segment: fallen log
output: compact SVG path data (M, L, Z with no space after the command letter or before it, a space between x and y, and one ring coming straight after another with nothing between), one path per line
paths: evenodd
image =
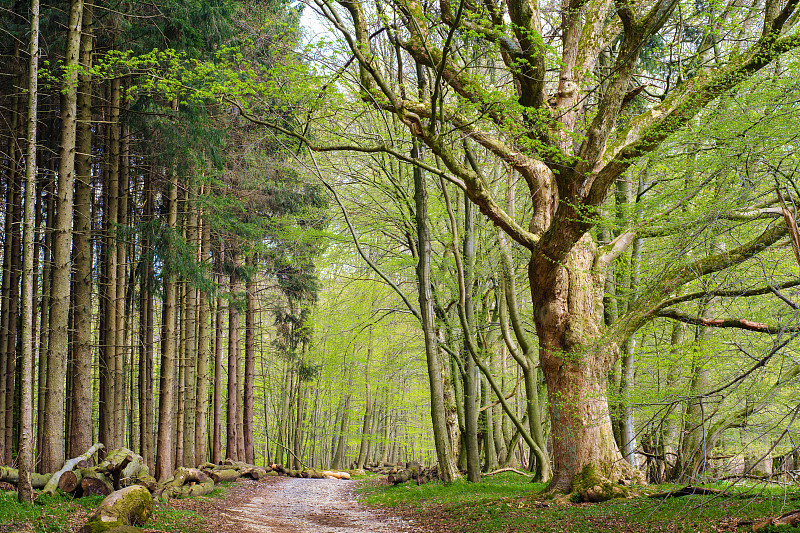
M389 483L396 485L416 478L420 475L421 466L415 462L409 462L406 468L396 473L390 474L387 477Z
M19 480L19 473L17 469L6 466L0 466L0 482L18 484ZM31 477L32 487L35 489L41 489L45 486L52 476L52 473L43 474L31 473Z
M797 526L800 522L800 510L795 510L779 516L770 518L753 524L752 531L758 531L764 529L770 526L778 527L783 526L790 527Z
M351 477L348 472L334 471L326 470L321 472L324 478L331 479L340 479L349 480Z
M681 489L649 495L648 498L662 498L677 497L691 495L717 495L722 493L722 490L699 487L688 485Z
M510 467L502 468L488 473L482 474L484 476L489 476L498 474L506 472L513 472L519 475L530 477L534 477L534 474L530 472L524 472L514 468Z
M80 456L66 461L63 467L58 471L54 473L40 494L48 494L53 495L58 487L59 479L64 472L71 471L82 461L88 461L88 459L105 446L101 443L96 443Z
M143 525L152 514L153 501L149 491L145 487L135 485L114 492L105 498L91 516L89 520L81 529L80 533L101 533L119 526L130 526Z
M80 484L81 496L102 495L106 496L110 494L114 491L112 483L104 474L93 469L81 469L81 480Z
M212 479L209 479L202 483L193 483L181 486L173 486L169 487L161 493L161 497L168 499L184 499L207 494L214 490L215 484Z
M231 468L216 470L211 473L211 477L215 483L219 483L225 481L234 481L240 477L238 470Z
M58 482L58 488L64 492L72 494L78 489L79 489L82 478L82 469L77 469L65 472L64 472Z

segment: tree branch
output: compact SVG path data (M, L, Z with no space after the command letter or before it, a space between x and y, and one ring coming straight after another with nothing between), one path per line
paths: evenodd
M660 317L668 318L689 324L707 327L724 328L732 328L741 329L763 333L774 334L789 331L797 331L800 327L792 327L761 323L745 319L712 319L686 314L676 309L664 309L655 314Z

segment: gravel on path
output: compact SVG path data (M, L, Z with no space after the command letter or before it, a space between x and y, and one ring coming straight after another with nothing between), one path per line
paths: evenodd
M359 505L353 493L357 481L276 477L271 477L258 482L250 481L238 481L222 499L201 499L182 500L187 503L179 507L193 509L205 517L210 528L216 533L403 533L425 531L406 518L391 516L380 510L372 509Z

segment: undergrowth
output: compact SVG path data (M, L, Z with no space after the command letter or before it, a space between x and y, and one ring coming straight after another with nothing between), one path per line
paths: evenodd
M374 483L366 483L359 489L360 497L365 504L393 508L441 531L469 533L511 532L554 533L707 533L723 531L738 532L751 531L753 521L780 514L800 507L800 486L789 490L784 487L767 487L760 485L709 484L705 486L723 490L725 494L714 496L688 496L665 498L648 498L647 495L679 488L673 485L633 487L638 496L627 499L618 499L596 504L575 503L544 493L545 485L532 483L517 474L505 473L474 484L462 481L449 484L435 482L417 486L413 481L396 486ZM774 533L800 533L798 528L774 529Z

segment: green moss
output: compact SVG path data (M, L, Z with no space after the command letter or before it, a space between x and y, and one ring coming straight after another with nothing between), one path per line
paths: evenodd
M630 491L625 487L612 482L599 473L594 464L587 464L583 469L580 474L573 479L571 489L572 494L571 499L576 502L590 502L595 503L602 502L617 498L625 498L630 496Z

